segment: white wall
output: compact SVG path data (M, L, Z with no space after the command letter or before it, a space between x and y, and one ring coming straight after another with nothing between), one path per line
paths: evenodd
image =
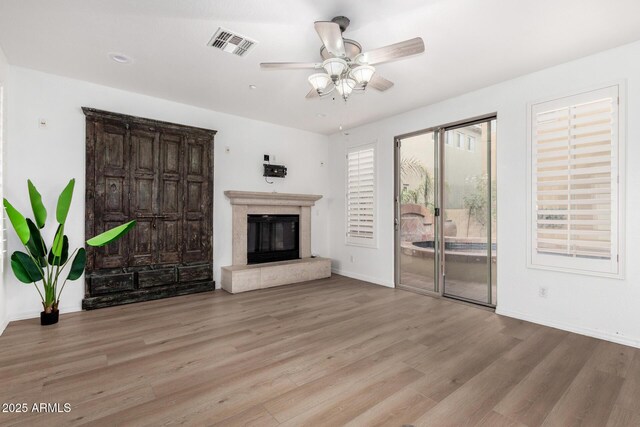
M331 170L330 237L334 271L388 286L393 286L393 136L493 112L498 114L497 154L498 206L498 313L640 347L640 194L637 190L640 180L640 143L640 42L631 44L538 72L377 122L349 130L349 136L338 134L331 136L330 166ZM531 269L526 266L527 229L526 220L527 201L526 106L529 102L621 80L627 81L627 176L626 279L619 280ZM379 249L369 249L344 245L344 147L377 141L378 157L378 171ZM545 300L537 295L539 285L548 286L548 296ZM428 81L425 86L416 90L430 90Z
M66 230L72 247L82 245L84 237L85 118L81 110L83 106L218 130L215 141L214 208L214 267L216 286L220 284L220 266L231 265L231 207L223 192L229 190L275 191L327 195L328 186L328 137L176 103L75 80L10 66L11 93L8 131L10 142L6 147L5 197L26 214L30 212L26 183L28 177L37 185L49 210L48 239L55 230L51 220L59 193L70 178L76 177L76 188ZM4 274L9 319L36 317L41 310L38 296L32 285L20 284L8 270ZM327 198L320 200L312 210L312 253L328 256ZM267 184L262 176L262 156L266 153L276 155L276 162L288 166L288 176L272 185ZM79 310L84 293L83 279L67 284L60 304L61 312ZM8 248L10 253L21 246L12 230L9 234ZM47 119L47 128L41 128L38 124L40 119ZM231 153L224 152L227 146Z
M0 48L0 87L4 87L4 123L0 124L0 128L4 135L0 135L0 140L6 145L6 134L7 112L7 105L6 105L8 89L8 77L9 67L1 47ZM8 322L7 304L5 286L5 281L0 277L0 333L1 335ZM4 249L0 238L0 252ZM0 161L3 161L4 157L0 154ZM3 268L6 268L6 263L2 263L4 264ZM2 146L0 146L0 150L3 150Z

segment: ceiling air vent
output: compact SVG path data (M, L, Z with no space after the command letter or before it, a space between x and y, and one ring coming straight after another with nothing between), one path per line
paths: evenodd
M248 38L228 30L221 28L219 28L210 41L208 45L232 54L243 57L255 46L257 42Z

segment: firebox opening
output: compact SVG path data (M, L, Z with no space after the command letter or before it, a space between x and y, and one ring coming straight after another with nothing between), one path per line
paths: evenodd
M248 264L254 264L287 260L299 259L299 215L253 215L248 215L247 252L247 260Z

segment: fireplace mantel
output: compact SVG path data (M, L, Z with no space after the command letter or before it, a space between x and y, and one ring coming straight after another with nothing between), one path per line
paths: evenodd
M227 190L223 193L229 198L231 205L252 205L275 206L313 206L317 200L322 199L321 195L283 193L271 192L260 192L238 191Z
M239 191L228 190L224 193L230 201L232 208L232 266L222 267L222 288L232 293L327 277L331 274L330 260L325 258L311 258L311 208L322 195ZM250 214L265 215L299 215L299 247L300 259L289 261L247 265L247 219Z
M266 192L256 192L227 190L223 193L229 198L232 208L232 262L233 266L240 266L247 265L247 214L266 214L273 215L284 214L299 215L299 238L300 258L311 258L311 207L322 197L321 195Z

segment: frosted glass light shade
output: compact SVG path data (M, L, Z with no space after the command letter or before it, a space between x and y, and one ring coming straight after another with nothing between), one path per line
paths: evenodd
M356 81L350 78L342 79L336 82L336 88L341 96L346 100L353 90L356 85Z
M364 86L368 84L372 77L375 72L375 68L372 66L364 65L356 67L351 70L351 75L356 82Z
M348 65L346 61L342 59L338 58L331 58L324 61L322 65L324 69L334 82L338 80L344 71L347 69Z
M322 93L326 92L328 87L332 84L332 80L330 76L324 73L317 73L308 77L308 81L312 86L318 93Z

